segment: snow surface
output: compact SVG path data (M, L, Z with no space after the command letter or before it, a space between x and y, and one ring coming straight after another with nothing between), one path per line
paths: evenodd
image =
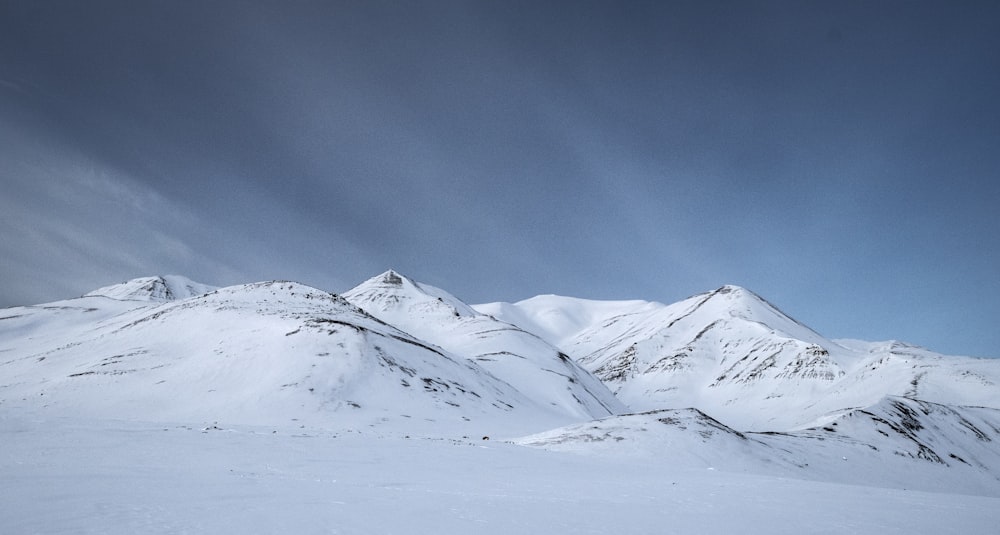
M730 285L671 305L639 301L601 302L545 295L524 302L469 306L447 292L388 271L339 296L292 282L273 281L216 289L178 277L151 277L106 287L80 298L0 311L0 521L3 533L458 533L996 533L1000 512L1000 361L947 357L898 342L829 341L747 290Z
M293 428L227 427L205 431L195 425L108 421L17 419L0 419L0 471L0 521L5 533L295 533L378 534L443 533L507 534L511 533L884 534L942 533L993 534L1000 523L1000 498L839 484L683 465L666 457L660 462L639 461L611 456L593 457L547 452L495 441L409 439L358 433L302 432Z

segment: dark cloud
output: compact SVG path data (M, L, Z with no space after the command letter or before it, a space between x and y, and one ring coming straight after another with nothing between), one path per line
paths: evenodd
M389 266L448 289L468 301L515 300L542 292L586 297L672 300L729 283L747 285L827 335L904 339L947 352L1000 355L991 319L1000 316L997 201L1000 129L1000 17L991 3L649 2L93 2L46 1L0 3L0 174L3 178L0 306L56 299L135 276L175 271L216 285L286 277L340 292Z

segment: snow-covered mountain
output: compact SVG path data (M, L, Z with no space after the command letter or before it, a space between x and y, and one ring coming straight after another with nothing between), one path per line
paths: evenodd
M344 298L368 313L421 339L441 347L453 354L462 356L485 368L493 375L544 406L578 420L586 420L627 412L626 407L598 380L566 355L542 339L519 328L478 312L444 290L416 282L391 270L366 281L343 294Z
M265 282L221 289L181 299L178 287L160 279L142 279L99 290L80 298L45 305L5 309L0 320L0 408L37 410L41 413L149 421L221 422L268 425L294 422L311 426L367 428L374 425L383 430L429 432L447 436L458 434L516 434L576 421L544 406L466 358L460 357L375 319L338 296L291 282Z
M215 287L195 282L182 276L173 275L139 278L100 288L86 294L85 297L96 296L102 296L120 300L165 302L190 298L216 290Z
M760 432L741 432L725 425L696 408L666 409L613 417L552 430L519 439L519 444L553 450L598 455L626 456L668 462L680 466L766 474L868 486L892 486L930 491L1000 496L1000 410L980 407L956 407L891 396L868 408L846 411L822 426L788 433Z
M0 318L0 402L69 407L133 416L148 414L253 420L256 414L310 413L321 421L329 410L375 417L367 411L343 412L343 407L375 407L393 417L415 419L397 406L444 408L443 418L460 421L471 415L516 412L526 431L637 411L693 406L738 431L784 432L815 427L848 411L873 406L889 395L948 405L1000 407L1000 360L947 357L897 342L876 343L826 339L746 289L729 285L670 305L641 301L595 301L544 295L521 302L469 306L448 292L389 270L338 296L290 282L261 283L217 289L177 276L148 277L98 289L74 300L5 310ZM433 410L415 420L439 420Z
M1000 360L947 357L901 343L826 339L748 290L729 285L670 305L641 301L595 301L544 295L521 302L469 306L448 292L388 270L339 296L293 282L272 281L215 289L177 276L144 278L102 288L77 299L0 310L0 432L34 429L30 422L57 422L61 430L86 421L96 430L112 425L157 430L202 428L207 433L238 428L253 435L402 440L419 437L463 446L488 435L533 448L582 453L634 466L656 466L656 473L675 474L663 466L831 483L1000 497ZM86 440L105 440L98 430Z
M898 342L873 343L829 340L791 318L753 292L736 286L726 286L670 305L640 301L601 302L554 296L541 296L516 303L494 303L474 306L479 311L514 324L552 342L605 382L632 410L643 411L674 407L695 407L740 431L782 431L807 428L844 409L873 406L886 396L905 396L943 404L1000 406L1000 360L948 357Z

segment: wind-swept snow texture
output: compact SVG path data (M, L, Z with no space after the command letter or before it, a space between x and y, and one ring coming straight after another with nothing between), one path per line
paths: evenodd
M137 279L66 301L0 310L0 524L4 533L431 533L947 533L996 533L1000 518L1000 361L943 356L901 343L825 339L746 289L729 286L670 305L640 301L600 302L553 296L471 307L443 291L389 270L340 296L291 282L265 282L217 289L174 276Z

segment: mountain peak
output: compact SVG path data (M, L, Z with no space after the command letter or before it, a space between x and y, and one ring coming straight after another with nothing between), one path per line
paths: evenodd
M86 297L101 296L124 301L140 301L165 302L185 299L207 293L216 289L215 287L193 281L185 277L177 275L163 275L137 278L121 283L99 288L84 295Z
M402 286L404 278L394 271L390 269L384 273L380 276L382 280L385 284L389 285Z
M428 293L424 290L423 285L393 269L390 269L380 274L370 278L359 285L355 288L369 287L394 288L400 289L409 288L425 293Z
M437 293L444 293L444 291L418 282L395 270L390 269L363 282L352 289L345 293L356 293L361 290L370 290L377 289L382 293L387 292L395 294L425 294L433 297L437 297Z
M743 287L729 284L721 287L705 295L701 303L711 301L719 297L729 311L730 315L753 321L758 321L768 324L774 328L780 328L784 325L795 325L794 331L798 331L803 328L808 328L756 293Z
M402 312L426 314L443 312L452 316L473 316L479 314L466 304L446 291L430 285L419 283L391 269L367 280L341 295L355 305L371 313L382 312L397 309Z
M754 292L744 287L730 284L726 284L709 293L711 296L727 296L731 299L753 299L761 301L765 300Z
M726 284L716 290L715 289L715 293L721 294L736 293L747 291L746 289L740 286L730 284Z

